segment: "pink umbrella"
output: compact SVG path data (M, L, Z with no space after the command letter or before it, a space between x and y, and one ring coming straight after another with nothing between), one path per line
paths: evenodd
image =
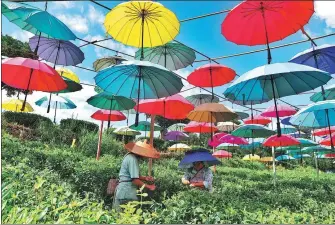
M279 147L290 146L299 145L300 143L297 139L289 135L284 135L284 134L279 137L275 134L266 139L263 143L264 146L271 147Z
M219 139L220 142L223 143L235 144L240 145L244 145L249 144L247 140L241 137L237 137L230 134L228 134L224 136Z
M247 124L255 124L266 125L270 123L272 121L268 118L264 117L260 115L255 115L257 116L253 116L253 118L250 117L244 120L244 123Z
M220 142L219 140L220 138L228 134L221 132L223 133L218 133L214 135L213 136L212 140L211 137L208 141L208 145L215 148L223 142Z
M199 122L191 121L191 122L187 124L184 128L185 133L186 132L193 133L209 133L214 132L218 130L215 126L214 124L203 122Z
M224 150L221 150L214 152L212 155L217 158L232 158L232 153L229 152Z
M278 116L281 117L285 117L294 115L297 111L292 107L287 105L277 105ZM274 105L269 107L264 111L264 112L260 114L261 116L268 117L276 117L276 110Z

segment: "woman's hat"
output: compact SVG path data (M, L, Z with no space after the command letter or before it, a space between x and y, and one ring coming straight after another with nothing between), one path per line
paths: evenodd
M192 167L194 162L204 162L207 166L211 166L219 164L221 164L221 162L214 157L208 150L203 148L193 150L185 152L185 156L181 161L178 166L180 167L178 168L188 168Z
M129 152L148 158L156 158L156 159L160 157L160 154L154 147L147 143L147 140L142 141L144 142L140 141L135 142L137 143L131 142L125 145L125 147Z

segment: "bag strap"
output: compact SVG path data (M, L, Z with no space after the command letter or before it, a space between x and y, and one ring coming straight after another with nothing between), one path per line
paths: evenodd
M190 180L190 181L197 176L198 173L202 170L203 170L204 167L202 168L198 171L196 173Z

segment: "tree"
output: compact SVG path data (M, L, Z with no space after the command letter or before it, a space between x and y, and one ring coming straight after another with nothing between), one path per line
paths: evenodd
M2 56L11 57L9 58L18 57L22 57L26 58L37 59L38 57L31 51L28 43L17 40L7 35L2 35L1 38L1 50ZM10 97L16 95L20 90L20 92L25 94L25 91L24 91L8 86L2 82L1 83L1 88L6 90L7 92L7 96Z

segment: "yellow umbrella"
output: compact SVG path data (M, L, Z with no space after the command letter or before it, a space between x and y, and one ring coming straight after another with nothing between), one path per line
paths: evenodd
M9 111L20 112L23 104L23 100L15 99L11 99L7 101L2 103L2 109ZM28 102L26 102L25 107L23 111L24 112L33 112L34 110Z
M260 160L260 156L259 155L255 155L254 153L254 155L250 154L249 155L245 155L242 159L242 160L249 161L259 161Z
M182 143L178 143L176 144L175 144L169 147L168 148L169 151L180 151L189 150L192 148L187 145Z
M104 24L107 32L116 40L124 44L136 47L153 47L163 45L174 39L179 32L180 24L175 14L158 2L150 1L127 1L129 2L122 3L113 8L106 16Z
M257 161L262 162L268 163L266 162L272 162L273 161L273 157L263 157L261 158ZM277 161L276 159L275 161Z
M62 68L64 67L55 70L63 77L73 81L77 83L80 83L79 77L73 72L70 70L66 68Z

